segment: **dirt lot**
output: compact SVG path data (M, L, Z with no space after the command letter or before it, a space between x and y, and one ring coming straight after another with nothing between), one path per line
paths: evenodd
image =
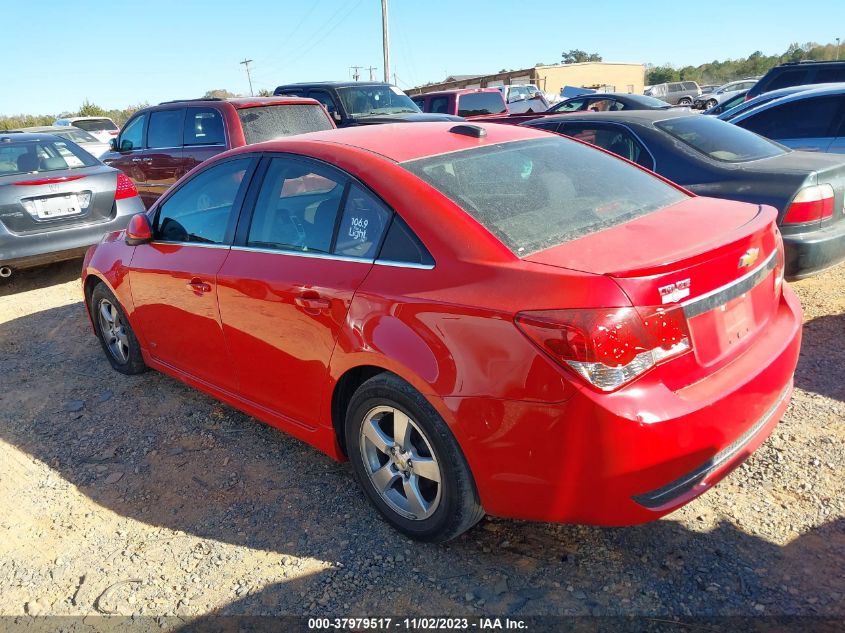
M604 529L486 519L464 537L440 547L406 541L379 520L358 491L346 466L161 374L124 377L110 369L83 315L77 261L20 274L0 287L0 455L0 615L117 613L154 615L251 614L411 615L418 614L634 614L655 616L762 614L845 615L845 449L845 266L795 285L805 307L807 324L794 399L782 423L759 452L711 492L663 520L636 528Z

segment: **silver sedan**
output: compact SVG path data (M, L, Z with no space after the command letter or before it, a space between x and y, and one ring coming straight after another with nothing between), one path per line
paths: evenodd
M38 126L34 127L21 128L17 131L44 134L52 134L69 140L75 143L94 157L99 159L102 155L110 150L109 143L101 141L89 132L72 126Z
M131 180L118 170L104 165L71 141L50 134L0 133L0 277L9 277L14 269L35 266L80 256L90 246L100 241L105 234L124 228L132 215L145 209Z

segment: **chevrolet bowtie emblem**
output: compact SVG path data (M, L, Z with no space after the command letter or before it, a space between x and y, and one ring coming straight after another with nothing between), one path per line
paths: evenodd
M740 268L745 267L749 267L753 265L758 259L759 255L759 248L750 248L740 257L738 265Z

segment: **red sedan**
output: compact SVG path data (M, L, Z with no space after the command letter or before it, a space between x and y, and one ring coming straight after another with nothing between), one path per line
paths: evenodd
M149 210L87 252L82 279L92 324L114 369L130 375L154 367L342 459L348 459L366 496L393 526L414 538L448 540L469 528L485 514L533 520L618 525L654 520L701 494L747 457L770 433L788 405L800 345L801 305L783 279L783 250L773 208L695 196L626 161L576 141L514 126L425 123L359 127L311 134L232 150L206 162L178 182Z

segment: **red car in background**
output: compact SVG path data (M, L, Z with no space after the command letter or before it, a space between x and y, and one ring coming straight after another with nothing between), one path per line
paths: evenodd
M783 278L783 247L771 207L697 197L624 160L576 141L516 126L421 123L348 128L244 147L214 157L181 181L150 209L88 252L82 271L87 309L110 364L129 375L154 367L298 437L340 460L349 459L364 493L391 524L413 538L437 541L456 537L485 514L544 521L621 525L655 520L708 489L756 449L772 431L789 402L801 338L801 308Z
M501 91L496 88L471 88L440 91L416 95L411 98L423 112L457 115L466 119L489 123L519 124L540 117L544 114L512 114Z
M141 109L130 118L120 131L119 136L111 141L111 150L99 158L106 164L121 170L133 181L145 206L149 207L176 181L202 162L228 149L301 133L334 129L335 125L322 105L314 99L291 97L251 97L222 99L211 98L171 101Z

